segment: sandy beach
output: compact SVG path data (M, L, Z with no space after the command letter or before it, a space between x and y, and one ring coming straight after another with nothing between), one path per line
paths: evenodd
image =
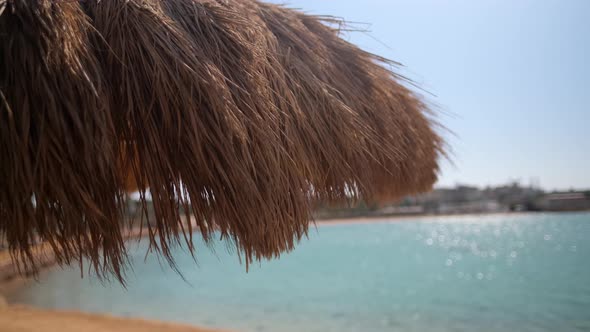
M112 331L123 332L221 332L218 330L214 330L188 326L140 319L118 318L105 315L96 315L85 313L69 311L60 311L42 310L29 307L8 305L2 296L23 286L32 276L20 276L7 251L1 251L0 256L0 328L1 332L35 332L39 331L50 332L108 332ZM48 248L41 245L36 252L42 259L42 269L39 273L53 266L55 262ZM139 236L139 228L126 233L126 238L133 238Z
M6 306L0 309L0 329L4 332L35 332L39 331L50 332L105 332L110 331L127 332L222 332L219 330L213 330L160 322L136 319L130 319L118 318L101 315L102 316L75 312L64 312L41 310L19 306Z
M20 275L17 269L13 264L8 251L0 251L0 331L5 332L35 332L39 331L50 332L108 332L112 331L123 332L222 332L222 331L183 325L138 319L119 318L103 315L98 315L69 311L58 311L42 310L29 307L8 305L3 296L23 286L32 276L25 270L25 276ZM41 263L41 273L56 264L48 247L40 245L36 251ZM126 232L125 237L129 239L147 235L147 230L140 231L139 227Z

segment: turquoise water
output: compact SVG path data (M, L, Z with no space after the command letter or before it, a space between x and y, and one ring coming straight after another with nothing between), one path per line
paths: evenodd
M94 278L80 279L79 269L56 269L42 275L39 283L32 283L11 296L8 301L48 308L72 309L125 316L144 317L240 331L579 331L590 331L590 214L533 214L529 215L510 215L425 218L392 222L319 226L294 252L274 261L255 266L247 274L235 255L228 253L224 244L216 245L214 253L201 244L196 266L189 254L179 253L177 262L186 281L153 256L144 261L146 244L133 245L134 271L130 272L127 290L112 284L102 284Z

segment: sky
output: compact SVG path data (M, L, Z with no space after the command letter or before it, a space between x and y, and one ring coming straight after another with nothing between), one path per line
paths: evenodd
M481 186L496 185L517 181L525 185L535 183L548 190L579 188L590 188L590 0L520 0L516 1L464 0L459 1L427 0L304 0L274 1L313 14L328 14L343 18L354 27L369 31L352 33L345 38L369 51L402 63L401 71L428 92L427 98L438 110L441 122L454 133L445 135L452 149L452 162L443 162L438 188L464 184Z

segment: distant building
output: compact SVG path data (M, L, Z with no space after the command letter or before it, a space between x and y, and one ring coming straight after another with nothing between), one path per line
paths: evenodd
M374 215L381 215L385 216L390 215L418 215L423 214L426 212L423 206L417 205L410 206L389 206L375 211Z
M582 192L572 192L568 193L555 193L549 194L545 196L539 201L538 205L542 210L551 211L577 211L590 210L590 197Z
M461 214L484 213L492 213L503 212L508 211L504 207L494 200L480 200L476 201L457 203L444 203L439 205L437 213L444 214Z
M428 193L407 197L400 202L378 205L368 205L362 202L347 209L324 208L317 211L315 215L318 219L325 218L333 218L373 216L407 215L430 214L469 214L528 211L573 211L590 210L590 191L584 192L556 193L548 194L538 187L531 186L527 187L522 186L517 182L506 185L494 187L488 187L481 189L473 186L459 185L454 188L438 188Z

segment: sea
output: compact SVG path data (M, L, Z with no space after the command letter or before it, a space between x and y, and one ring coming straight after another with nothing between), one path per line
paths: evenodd
M29 282L9 296L8 301L42 308L76 310L126 317L136 317L190 324L199 326L246 332L273 331L281 332L412 331L428 332L441 331L590 331L590 213L542 214L507 214L480 216L459 216L381 219L370 222L322 224L310 230L309 238L302 241L295 250L276 259L251 265L248 272L229 243L219 242L209 246L197 241L196 259L181 248L176 249L176 263L180 273L176 272L160 257L154 254L147 255L147 242L130 242L132 268L128 272L126 288L115 282L105 282L85 273L82 279L79 267L52 269L41 274L38 280Z

